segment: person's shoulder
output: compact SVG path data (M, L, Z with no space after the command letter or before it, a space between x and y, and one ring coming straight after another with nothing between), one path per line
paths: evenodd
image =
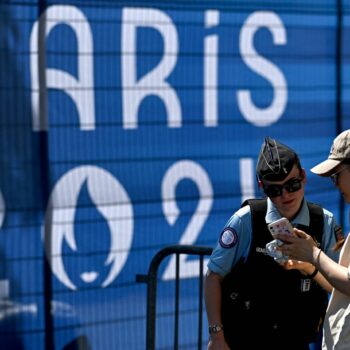
M334 214L329 210L321 205L321 204L308 201L308 203L314 205L314 206L318 206L323 212L324 217L327 218L333 218L334 216Z
M248 204L239 208L234 214L235 215L242 219L249 217L250 219L251 214L251 210L249 205Z
M322 206L323 212L325 217L333 218L334 216L334 214L330 211L327 209L323 207Z
M322 208L323 210L324 222L327 227L335 229L336 228L341 226L337 224L337 221L333 213L327 209L326 208Z
M245 206L241 207L235 211L228 221L225 226L221 234L222 236L228 231L232 232L239 240L248 241L250 238L251 227L251 223L252 219L250 205Z
M322 210L323 214L324 222L327 226L332 227L334 226L335 222L335 217L333 213L329 210L328 209L323 207L324 206L319 205Z
M323 214L325 218L330 218L331 220L334 216L334 215L331 211L324 207L320 204L319 203L315 203L311 202L311 204L312 204L319 207L323 212Z

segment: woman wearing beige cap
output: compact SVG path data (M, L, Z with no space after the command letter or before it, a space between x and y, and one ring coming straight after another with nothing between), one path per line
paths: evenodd
M277 237L286 243L281 247L282 252L295 261L289 261L288 268L299 268L296 260L312 263L319 272L314 279L327 290L332 292L323 326L323 333L322 350L350 350L350 235L348 235L344 244L344 240L334 248L341 249L339 263L335 262L326 255L315 243L312 238L303 231L294 229L296 236L290 237L283 235ZM337 136L333 142L328 159L315 166L311 171L321 176L330 177L341 193L347 203L350 203L350 130L346 130Z

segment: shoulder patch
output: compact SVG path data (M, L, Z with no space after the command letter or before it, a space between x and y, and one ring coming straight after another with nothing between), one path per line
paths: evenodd
M234 229L230 227L227 227L222 231L219 242L222 248L230 248L234 247L237 243L238 241L238 237L237 233Z
M336 225L334 230L335 232L335 237L337 242L342 241L340 240L344 240L344 235L343 230L341 225Z

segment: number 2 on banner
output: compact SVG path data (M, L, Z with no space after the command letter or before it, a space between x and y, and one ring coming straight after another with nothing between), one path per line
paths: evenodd
M192 180L198 187L200 196L197 207L190 220L178 244L183 244L190 245L195 243L208 217L212 207L213 201L213 191L211 182L205 170L195 162L187 160L183 160L176 163L169 168L164 177L162 184L162 202L163 212L167 221L170 225L174 225L180 214L176 201L176 187L181 180L188 179ZM199 276L199 260L187 260L188 254L179 254L180 278L190 278ZM176 256L172 255L162 277L163 280L170 280L175 279ZM208 259L204 259L203 270L206 266Z

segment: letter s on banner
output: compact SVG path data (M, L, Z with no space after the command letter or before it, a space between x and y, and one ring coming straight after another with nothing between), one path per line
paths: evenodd
M284 25L280 18L274 12L258 11L250 15L247 19L242 28L239 41L240 45L240 51L243 60L247 65L252 70L268 80L272 84L274 91L273 101L269 107L263 109L256 107L252 101L251 92L247 90L242 90L237 92L238 105L245 119L255 125L259 127L269 126L278 120L284 112L287 102L287 83L283 74L279 68L257 53L253 45L254 36L258 29L262 27L267 27L273 35L274 44L278 45L282 45L286 44L286 33Z

